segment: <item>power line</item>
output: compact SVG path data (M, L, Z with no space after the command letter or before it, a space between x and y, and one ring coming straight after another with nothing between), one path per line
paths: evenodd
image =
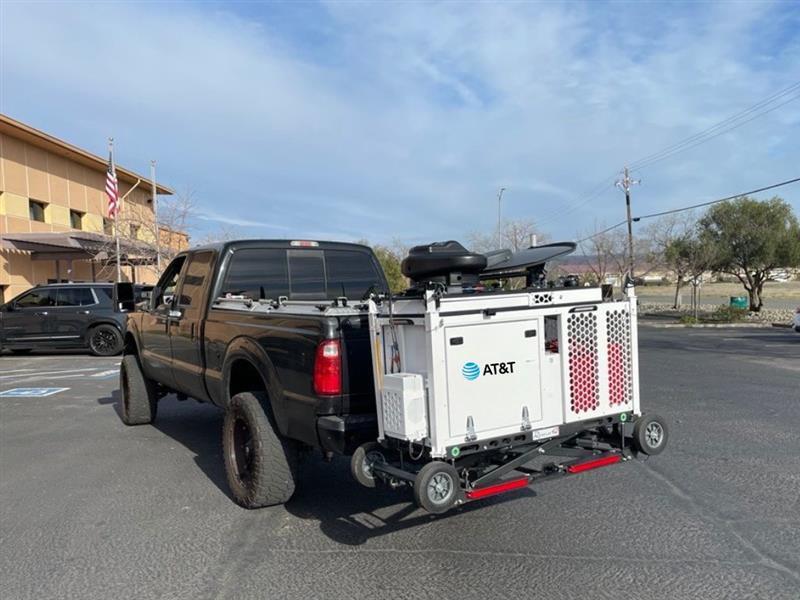
M538 222L539 227L546 223L550 223L558 219L566 216L581 208L593 200L600 196L609 189L614 187L615 176L608 177L601 182L584 195L583 195L579 201L572 205L547 215Z
M794 95L776 105L770 106L776 101L788 95L800 90L800 80L778 91L743 110L721 121L710 127L637 160L630 164L630 170L641 170L686 150L691 149L708 141L744 125L800 98L800 94ZM538 224L542 226L573 213L601 195L613 185L615 175L605 179L584 195L574 204L545 216Z
M686 207L655 213L640 216L633 219L635 221L663 216L707 206L742 197L780 187L794 183L800 182L800 177L748 191L723 198Z
M758 102L746 109L727 118L704 130L677 142L658 151L634 161L631 165L632 169L640 165L639 164L650 160L664 153L672 151L678 147L691 142L733 122L771 103L781 97L800 89L800 81L785 88Z
M687 150L691 149L742 126L775 110L783 106L800 98L800 93L778 104L751 116L744 120L740 120L728 127L707 134L696 140L691 143L686 143L670 151L662 151L659 156L646 160L643 159L636 163L632 164L631 169L641 170L661 161Z
M800 177L796 178L729 196L685 207L654 213L644 215L631 219L635 222L643 220L695 209L735 199L741 197L781 187L795 183L800 182ZM626 224L627 219L616 224L577 241L576 243L579 244L604 234Z
M591 235L581 239L576 242L576 244L580 244L584 242L599 236L611 231L627 223L627 220L624 220L599 232L597 232Z

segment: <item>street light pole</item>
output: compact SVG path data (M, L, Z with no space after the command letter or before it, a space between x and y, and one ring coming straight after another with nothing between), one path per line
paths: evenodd
M497 230L499 236L501 229L501 207L502 197L504 192L506 188L501 186L498 193L498 211Z
M630 189L632 185L638 185L640 180L630 179L628 167L624 167L621 179L615 182L615 185L623 190L625 194L627 219L628 241L628 263L630 281L634 280L634 249L632 227L631 200Z

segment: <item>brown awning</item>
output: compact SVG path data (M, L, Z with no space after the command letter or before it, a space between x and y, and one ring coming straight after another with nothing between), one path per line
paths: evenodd
M66 232L64 233L24 233L3 235L1 247L5 250L28 252L33 260L115 260L116 243L112 236L88 232ZM122 261L129 264L146 264L152 262L153 247L143 242L120 239L120 251Z

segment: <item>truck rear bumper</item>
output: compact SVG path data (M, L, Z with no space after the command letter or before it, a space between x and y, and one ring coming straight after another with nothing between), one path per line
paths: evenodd
M352 454L358 446L365 442L377 440L378 434L377 418L375 414L356 414L354 415L330 415L322 416L317 419L317 430L321 446L324 450L346 455Z

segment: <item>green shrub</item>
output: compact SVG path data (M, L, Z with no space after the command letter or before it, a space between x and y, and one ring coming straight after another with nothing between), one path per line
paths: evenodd
M715 309L713 316L714 320L733 323L742 321L748 316L748 309L734 307L727 305L721 305Z
M697 324L698 323L698 319L697 319L692 315L682 315L680 318L679 322L682 324L689 325Z

